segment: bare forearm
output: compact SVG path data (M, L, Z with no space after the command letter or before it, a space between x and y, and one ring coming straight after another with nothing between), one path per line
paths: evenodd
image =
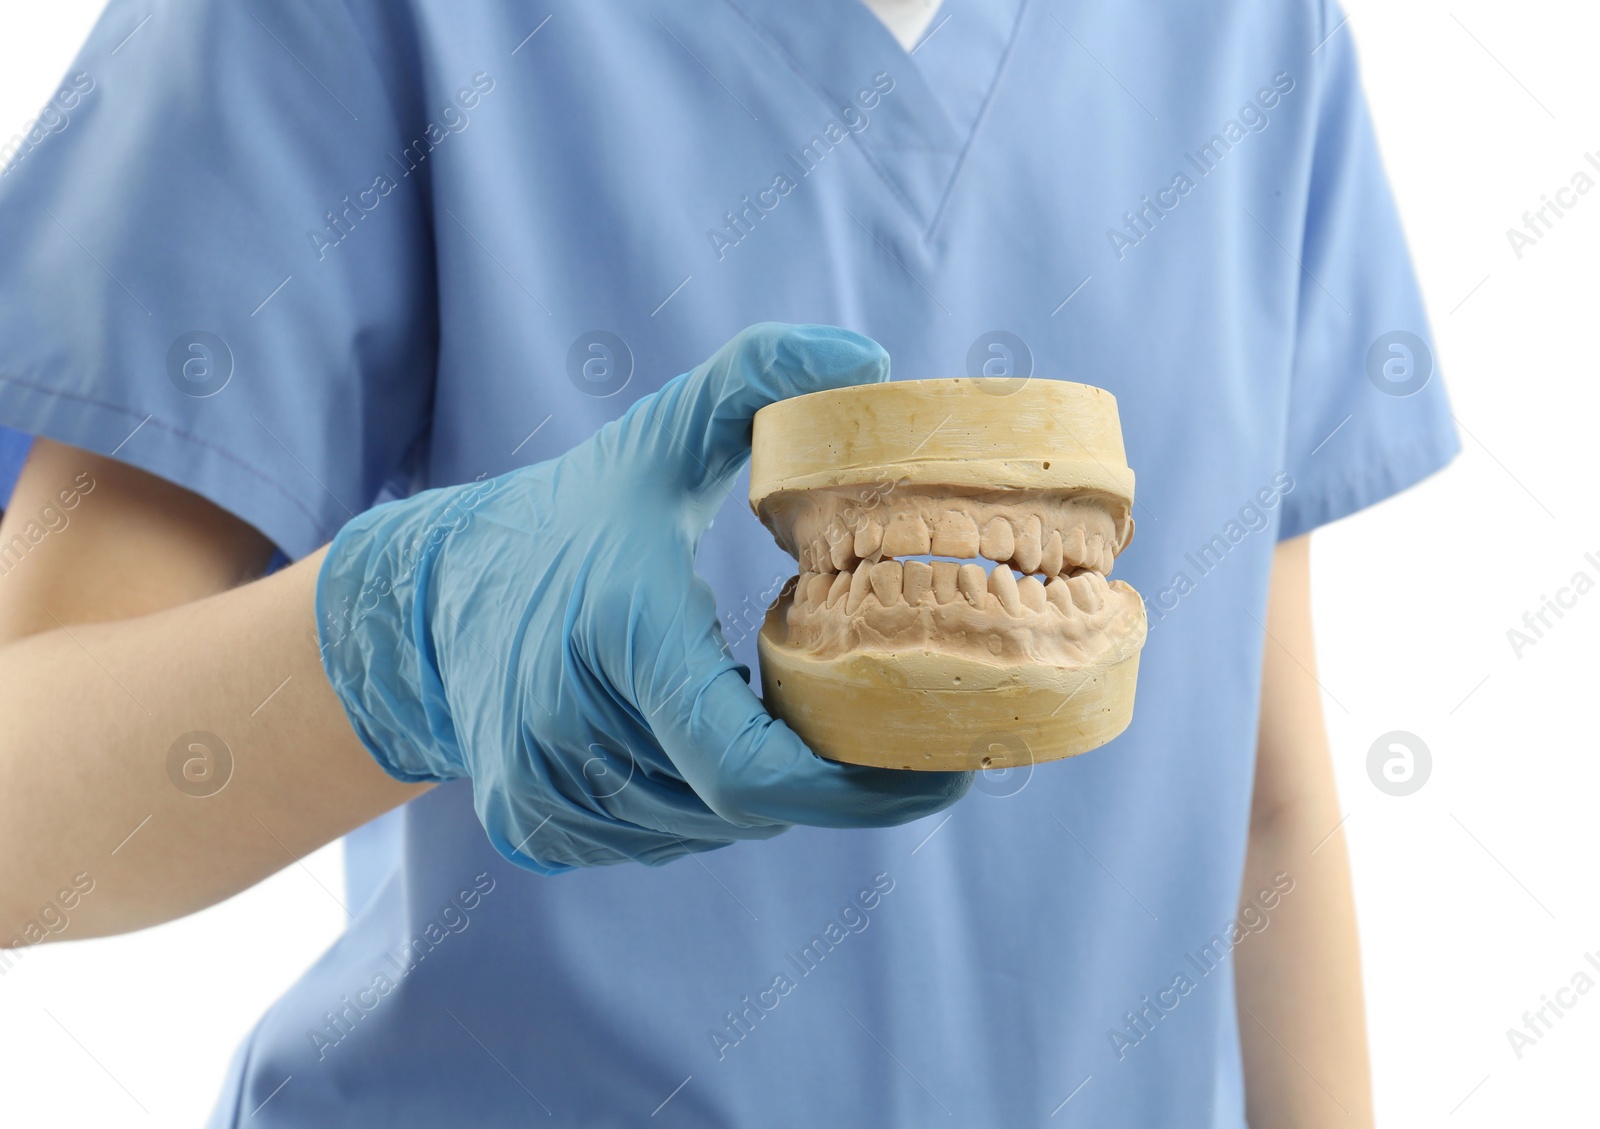
M0 946L14 936L33 941L41 913L83 873L94 889L77 900L62 936L80 937L139 928L203 908L255 882L422 790L389 779L359 744L321 670L312 604L320 552L270 578L135 619L58 627L0 646L0 856L7 861L0 882Z
M1237 992L1250 1124L1258 1129L1334 1127L1351 1129L1372 1124L1371 1096L1359 954L1350 876L1332 762L1322 714L1310 609L1309 536L1281 544L1276 551L1268 609L1255 786L1242 899L1265 911L1269 924L1239 950ZM1285 889L1290 888L1274 905L1259 892Z
M1335 804L1314 804L1251 830L1242 899L1263 908L1267 926L1238 949L1237 990L1250 1124L1265 1129L1277 1127L1358 1129L1373 1122L1360 963L1349 867L1341 831L1326 838L1340 818ZM1282 891L1270 909L1261 893Z

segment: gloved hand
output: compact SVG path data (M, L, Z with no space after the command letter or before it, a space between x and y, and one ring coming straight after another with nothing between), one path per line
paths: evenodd
M476 811L496 850L514 863L545 873L632 860L655 863L740 840L768 838L795 824L835 827L889 826L934 813L964 795L972 774L894 771L839 764L818 759L786 725L768 716L723 642L711 590L692 568L696 547L749 453L752 418L759 407L791 395L888 379L888 355L871 340L841 329L768 323L747 328L702 365L638 401L621 417L559 458L466 486L438 489L363 512L338 533L320 570L316 600L324 668L358 735L386 772L405 781L472 779Z

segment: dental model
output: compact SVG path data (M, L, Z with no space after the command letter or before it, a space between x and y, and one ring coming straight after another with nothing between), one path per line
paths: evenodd
M1059 381L961 379L891 382L826 391L775 403L757 412L753 426L750 501L755 513L800 567L768 612L757 642L766 705L822 756L847 763L916 770L1003 768L1075 755L1109 742L1131 721L1139 653L1147 632L1142 600L1130 586L1106 577L1133 536L1133 475L1126 462L1114 396L1098 388Z

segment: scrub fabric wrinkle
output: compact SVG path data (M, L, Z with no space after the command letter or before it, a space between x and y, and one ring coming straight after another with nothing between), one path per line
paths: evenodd
M290 558L304 557L385 496L487 480L567 453L747 326L769 321L846 327L883 345L897 379L990 374L1084 381L1115 394L1138 487L1136 537L1114 572L1144 594L1150 624L1132 726L1106 748L1008 777L982 776L950 811L896 829L792 830L657 867L621 865L540 876L502 859L479 826L470 781L447 783L347 838L349 929L259 1021L225 1079L211 1125L1060 1126L1239 1129L1245 1124L1231 944L1248 828L1268 577L1275 543L1384 499L1445 465L1458 448L1439 374L1400 389L1369 368L1369 351L1430 334L1360 86L1351 32L1332 0L1132 1L1115 6L944 0L940 27L908 55L859 0L715 0L451 4L441 0L111 0L71 71L94 79L63 128L0 175L0 425L115 456L195 490L264 531ZM754 632L793 565L748 511L740 476L696 553L735 660L754 668Z

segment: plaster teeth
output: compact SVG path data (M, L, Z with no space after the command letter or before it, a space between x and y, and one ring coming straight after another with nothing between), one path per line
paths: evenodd
M990 573L987 582L988 591L995 595L1003 608L1009 615L1020 616L1023 610L1016 580L1008 564L1002 563L996 565Z
M1063 564L1063 557L1062 538L1059 530L1051 529L1043 541L1041 557L1041 568L1047 577L1057 576L1061 571Z
M1064 564L1068 567L1085 567L1089 558L1085 535L1083 529L1079 526L1075 526L1063 535Z
M1102 605L1102 596L1089 577L1094 574L1082 573L1068 579L1066 583L1072 595L1074 603L1086 613L1092 614L1098 611Z
M854 551L856 556L864 560L879 552L883 539L883 527L878 521L869 518L856 530L854 538Z
M837 570L844 571L853 561L853 535L841 527L830 527L827 533L830 561Z
M937 555L961 558L970 558L978 555L979 545L979 535L975 521L966 513L950 509L937 517L931 535L931 552Z
M1103 540L1098 534L1086 538L1087 554L1084 560L1085 567L1098 571L1102 571L1105 545Z
M871 588L869 570L866 566L856 568L851 575L845 607L846 614L854 614L859 608L866 595Z
M917 514L898 514L891 519L882 537L882 551L887 556L909 556L930 553L930 532L925 522Z
M1031 575L1039 569L1042 556L1042 528L1040 518L1036 515L1030 514L1024 518L1015 543L1014 558L1018 571Z
M957 574L957 586L960 593L974 609L982 609L984 605L984 598L988 590L988 579L982 566L969 563L960 565Z
M893 560L885 560L871 566L869 576L871 588L879 603L885 607L890 607L900 602L903 588L903 576L901 563Z
M933 567L926 562L916 561L909 561L904 563L903 578L903 598L908 605L917 605L931 591L933 582Z
M1015 539L1010 523L1003 518L994 517L984 526L980 539L980 555L992 561L1009 561L1015 552Z
M1080 513L1051 499L1004 504L957 496L896 499L878 509L841 507L806 521L807 543L796 545L797 574L788 583L787 626L798 645L859 647L899 641L918 646L942 633L975 640L998 655L1001 640L1021 639L1023 647L1075 646L1081 640L1132 629L1115 616L1127 616L1127 589L1106 576L1126 535L1121 525L1113 531L1100 515Z

